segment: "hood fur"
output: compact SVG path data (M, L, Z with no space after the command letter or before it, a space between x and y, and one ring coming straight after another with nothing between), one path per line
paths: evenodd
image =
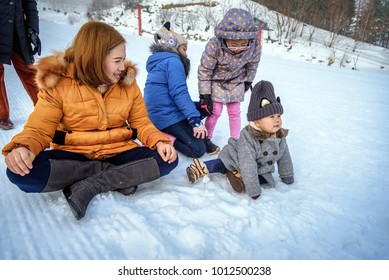
M189 58L183 56L179 53L177 49L162 44L156 43L154 43L150 45L150 49L151 53L158 52L169 52L178 54L184 66L186 78L187 76L188 78L190 70L190 66L191 66Z
M64 58L64 53L56 53L56 54L49 56L44 57L39 60L39 64L33 66L37 71L35 79L39 89L47 89L54 88L62 77L68 77L72 78L72 66ZM124 86L130 86L136 81L136 77L138 73L138 69L135 64L128 60L124 61L125 71L123 71L121 80L118 83Z
M255 129L249 125L247 125L246 128L250 134L251 135L252 135L254 139L258 141L262 141L268 138L264 133L260 131ZM276 136L278 138L283 138L287 136L289 131L289 130L282 128L277 131Z
M156 51L164 51L176 53L178 54L178 52L176 48L163 45L164 44L154 43L152 45L151 43L150 49L151 53L154 53Z

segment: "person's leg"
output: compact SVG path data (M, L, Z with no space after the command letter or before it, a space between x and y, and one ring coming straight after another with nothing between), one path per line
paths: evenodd
M38 99L38 92L39 90L37 85L35 81L36 70L25 63L25 62L17 48L15 48L13 53L12 54L12 62L16 72L18 75L25 89L32 101L34 105L35 105Z
M169 174L173 169L177 167L179 160L177 156L177 160L170 164L164 161L163 160L158 153L157 150L152 150L146 147L138 147L119 154L109 158L105 161L115 165L119 165L127 163L132 161L149 158L151 157L155 159L158 165L161 177Z
M77 220L83 217L90 202L97 194L112 191L131 188L134 193L138 185L158 179L160 176L160 171L156 160L152 157L144 159L136 160L110 168L78 182L70 186L63 189L63 192L72 212Z
M212 155L216 154L220 151L220 147L214 144L211 140L213 136L213 134L218 118L220 117L223 110L223 103L217 102L213 102L213 114L206 119L205 126L207 130L208 134L208 137L204 140L206 147L206 152L212 154Z
M45 188L50 191L60 190L73 183L85 178L89 174L84 170L80 170L73 165L70 166L65 162L70 161L82 163L95 162L100 165L100 163L96 161L91 161L86 157L82 155L58 150L45 150L38 154L33 163L33 167L28 175L21 176L12 172L7 168L6 173L10 181L17 186L23 191L28 193L45 192ZM79 176L75 175L80 172Z
M174 145L175 149L183 154L188 157L197 158L201 157L205 154L206 150L204 139L200 139L193 136L193 128L186 119L180 122L172 125L162 130L162 131L171 135L175 137Z
M228 170L220 159L212 159L214 160L209 160L204 162L204 163L206 166L209 173L218 173L225 174L229 171Z
M228 116L229 117L230 137L237 138L239 138L240 134L241 126L241 119L240 102L231 102L233 103L228 103L226 104Z
M9 119L9 105L6 91L5 82L5 72L4 65L2 64L0 64L0 120L5 119L5 120Z
M63 190L65 197L76 219L79 219L83 217L90 202L97 194L105 192L133 188L135 193L137 185L155 180L162 176L169 174L178 164L178 159L172 164L164 162L156 150L152 150L146 147L139 147L110 158L107 161L113 164L117 165L78 182Z
M205 126L207 130L209 139L212 139L214 130L217 122L222 113L223 109L223 103L219 102L213 102L213 110L212 115L207 117L205 122Z

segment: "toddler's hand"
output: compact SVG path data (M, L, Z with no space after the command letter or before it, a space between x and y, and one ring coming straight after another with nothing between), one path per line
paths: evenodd
M292 184L294 181L294 177L292 176L288 176L290 177L285 177L281 178L282 182L286 184Z

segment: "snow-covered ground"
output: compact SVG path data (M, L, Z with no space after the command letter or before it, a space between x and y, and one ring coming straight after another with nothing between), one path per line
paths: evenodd
M5 164L1 160L0 195L0 259L5 260L354 260L389 260L389 178L387 174L389 169L389 123L389 77L388 72L375 66L389 63L385 56L376 50L359 62L356 71L347 68L307 62L297 51L327 56L321 48L308 48L302 44L288 52L283 46L264 43L262 59L255 82L262 79L271 81L284 106L284 127L290 129L288 141L295 169L295 184L287 186L274 174L278 184L276 188L264 190L261 198L255 201L243 194L234 193L226 178L221 175L213 175L194 185L188 183L184 170L192 161L180 154L180 164L170 175L153 182L141 185L135 195L127 197L115 192L100 194L91 203L84 218L79 221L75 220L61 192L42 194L25 194L7 180L5 173ZM12 67L6 66L6 83L11 110L11 117L16 129L0 132L0 147L4 146L21 128L33 108ZM70 25L58 23L55 16L46 11L41 11L41 37L43 45L43 56L67 47L81 24ZM137 36L130 28L118 27L127 40L127 57L137 63L140 70L138 82L142 89L146 78L145 62L148 56L152 36ZM188 82L192 98L197 100L197 82L196 71L205 43L190 41L189 48L192 70ZM227 116L225 111L215 130L214 141L222 147L227 142L229 133ZM242 125L246 124L245 116L249 97L242 105ZM208 155L201 159L206 160L213 157ZM8 262L0 262L4 268ZM361 268L355 261L355 269Z

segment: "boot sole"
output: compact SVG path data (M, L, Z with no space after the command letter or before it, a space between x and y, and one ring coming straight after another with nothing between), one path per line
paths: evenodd
M244 184L242 180L234 175L233 172L229 171L228 171L226 175L234 191L238 193L242 193L245 189L245 188Z
M191 167L187 167L186 171L189 182L193 184L196 180L195 179L193 174L190 168Z
M218 148L214 151L209 153L211 155L215 155L219 153L220 152L220 148Z

